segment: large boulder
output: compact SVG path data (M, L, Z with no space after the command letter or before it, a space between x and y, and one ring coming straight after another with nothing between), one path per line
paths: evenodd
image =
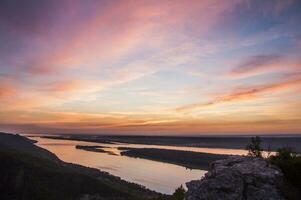
M230 156L229 158L216 161L211 164L210 169L201 180L197 180L186 183L188 190L186 200L220 200L218 199L227 200L281 200L285 199L282 195L279 189L282 184L283 175L279 169L271 165L266 161L260 158L255 158L239 156Z

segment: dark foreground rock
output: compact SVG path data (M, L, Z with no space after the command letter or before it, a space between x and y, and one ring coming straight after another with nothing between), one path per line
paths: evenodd
M188 190L186 200L215 200L219 199L228 200L281 200L285 199L282 195L279 188L282 186L283 175L280 170L268 164L268 162L259 158L255 158L236 156L230 156L229 158L222 160L216 161L212 163L209 171L203 179L186 183Z

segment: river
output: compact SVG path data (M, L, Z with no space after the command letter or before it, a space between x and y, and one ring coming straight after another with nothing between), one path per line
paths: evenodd
M178 165L155 161L145 159L135 158L120 155L120 151L116 147L156 148L171 149L193 151L210 153L231 154L245 154L244 150L215 149L211 148L183 147L152 145L126 144L107 144L88 142L65 140L52 139L37 137L32 138L38 141L37 145L50 151L57 155L62 160L66 162L78 164L99 169L108 172L113 175L120 177L127 181L137 183L155 191L167 194L173 193L175 189L181 185L185 186L185 183L192 180L199 179L207 172L205 170L189 169ZM75 145L96 145L107 146L106 150L113 152L114 154L101 153L82 150L75 148Z

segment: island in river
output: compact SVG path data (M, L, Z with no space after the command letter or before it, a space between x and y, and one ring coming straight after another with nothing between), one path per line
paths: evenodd
M228 157L228 155L196 152L177 150L164 149L152 148L144 148L122 147L118 147L122 156L126 156L130 157L147 159L157 161L174 164L182 166L191 169L197 169L208 170L210 163L217 160L224 159ZM101 153L106 153L110 154L113 152L102 149L103 148L109 148L107 147L99 146L95 145L93 146L89 146L77 145L76 148L79 149Z
M216 154L196 152L187 151L173 150L166 149L146 148L132 148L121 152L121 155L132 157L148 159L158 161L170 163L179 165L192 169L199 169L208 170L209 168L210 163L217 160L224 159L228 157L228 155Z
M115 153L111 151L106 150L104 149L108 147L96 145L91 146L81 145L76 145L75 148L88 151L100 153L106 153L112 155L118 155L116 154Z

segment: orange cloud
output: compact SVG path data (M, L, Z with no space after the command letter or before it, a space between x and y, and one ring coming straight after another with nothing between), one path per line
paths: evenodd
M200 103L192 104L176 108L176 111L182 112L183 111L187 111L191 110L198 109L219 104L228 102L232 102L244 100L248 100L253 99L258 97L258 95L265 93L270 93L275 92L289 88L294 87L300 87L301 85L301 79L293 79L295 80L291 80L284 82L276 83L272 84L259 86L251 88L247 88L242 90L235 91L231 93L219 96L218 96L212 100L204 103Z
M82 83L82 82L78 80L65 80L63 81L58 81L51 83L47 84L46 86L42 88L43 91L56 93L66 92L70 92L78 89L84 86L80 84Z
M112 123L98 122L93 123L85 122L80 123L76 122L64 123L57 123L53 122L49 123L24 123L20 122L16 123L0 123L0 129L4 131L28 133L39 133L60 134L65 133L80 134L84 133L97 134L129 134L140 135L138 134L147 135L145 134L156 135L169 134L185 136L186 135L213 134L240 134L244 133L255 134L281 133L286 134L290 133L293 134L298 134L301 130L300 124L301 120L295 119L297 120L273 120L251 121L229 121L231 122L223 121L214 121L216 122L198 120L180 121L150 124L147 123L143 125L139 124L112 125Z
M16 86L9 83L4 82L0 82L0 99L4 99L15 96L17 94L17 90L18 90Z

